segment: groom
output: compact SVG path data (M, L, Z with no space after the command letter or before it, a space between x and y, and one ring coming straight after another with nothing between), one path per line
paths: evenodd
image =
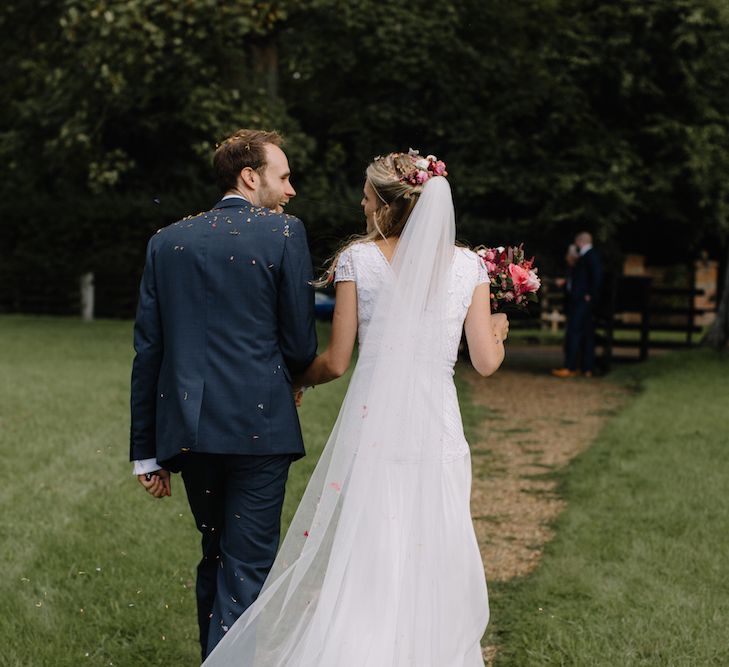
M197 569L197 606L203 660L227 630L258 595L273 562L279 542L280 518L290 461L305 455L292 389L291 375L304 370L316 356L316 344L311 262L303 223L282 210L294 195L288 162L277 133L242 129L225 140L215 151L213 166L223 197L212 210L184 219L158 231L148 244L134 333L135 356L131 384L131 459L141 485L156 498L171 494L170 472L181 472L192 513L202 537L202 558Z

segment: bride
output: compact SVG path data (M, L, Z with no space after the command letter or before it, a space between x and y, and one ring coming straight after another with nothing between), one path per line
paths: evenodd
M299 379L302 385L320 384L341 375L349 364L356 337L359 341L359 356L340 413L258 600L232 625L205 662L204 667L483 667L480 642L489 618L486 581L470 515L471 468L453 380L453 369L464 324L471 360L479 374L491 375L502 363L509 320L503 315L491 315L488 275L479 257L469 250L456 246L453 202L443 162L411 151L376 158L367 169L362 204L367 221L367 234L349 243L336 257L329 272L336 285L336 302L330 344Z

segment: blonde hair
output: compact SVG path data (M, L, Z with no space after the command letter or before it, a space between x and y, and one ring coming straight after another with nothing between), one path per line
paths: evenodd
M391 153L383 157L376 157L368 166L365 173L366 179L380 202L380 204L373 217L373 229L366 234L350 237L327 262L327 270L314 284L317 288L325 286L333 281L337 263L342 253L355 244L374 241L380 238L386 239L399 237L423 189L423 184L415 184L405 179L413 172L418 156L406 153Z

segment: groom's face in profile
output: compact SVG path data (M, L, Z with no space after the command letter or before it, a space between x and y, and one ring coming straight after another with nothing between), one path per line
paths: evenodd
M290 169L286 155L279 147L272 144L265 144L266 165L260 173L260 185L258 191L258 199L255 203L278 212L281 212L291 198L295 196L296 192L290 182Z

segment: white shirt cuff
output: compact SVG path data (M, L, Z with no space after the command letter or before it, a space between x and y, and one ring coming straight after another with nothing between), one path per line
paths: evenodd
M156 459L157 458L149 458L151 459L137 460L133 461L133 475L139 475L157 471L161 468Z

